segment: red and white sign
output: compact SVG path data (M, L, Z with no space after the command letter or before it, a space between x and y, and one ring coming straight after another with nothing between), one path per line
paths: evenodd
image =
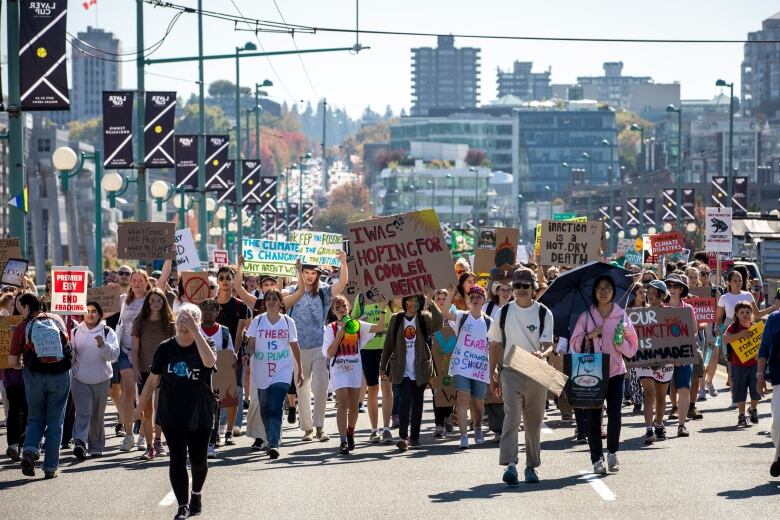
M697 323L715 323L715 317L717 301L716 298L703 298L702 297L691 297L685 298L684 301L692 305L693 307Z
M658 234L650 236L651 248L653 256L657 256L681 252L683 248L680 232L674 231L673 232Z
M220 250L218 249L214 251L213 260L215 267L218 268L224 265L229 265L228 254L228 250Z
M86 314L88 275L88 267L52 267L52 287L50 312L58 314L69 315L81 315Z

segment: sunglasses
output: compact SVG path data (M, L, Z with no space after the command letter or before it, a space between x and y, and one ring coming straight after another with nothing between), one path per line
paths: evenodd
M531 283L523 282L517 282L512 285L516 289L529 289L533 286L532 285Z
M131 273L129 272L121 272L121 271L117 273L119 276L131 276Z
M233 279L232 276L228 275L221 275L218 277L218 281L230 281Z

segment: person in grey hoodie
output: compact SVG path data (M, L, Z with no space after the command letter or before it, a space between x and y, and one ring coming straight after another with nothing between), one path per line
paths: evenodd
M117 360L119 355L119 341L115 333L103 320L103 310L97 302L88 302L84 320L74 331L72 336L73 358L71 390L75 407L75 419L73 431L74 443L74 454L80 461L87 457L87 446L92 457L101 456L105 445L104 414L113 371L111 363Z

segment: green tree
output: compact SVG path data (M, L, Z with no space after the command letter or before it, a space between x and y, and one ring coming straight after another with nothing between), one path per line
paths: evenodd
M314 220L315 229L322 231L327 231L345 234L347 223L370 218L373 214L373 209L370 203L370 193L366 187L359 182L355 182L337 187L329 193L329 203L327 208L319 209L316 214Z
M85 121L72 121L68 123L70 138L74 141L80 141L98 147L102 147L102 117L95 118Z
M191 102L178 111L179 116L176 125L176 134L197 134L199 130L199 110L197 101ZM221 108L211 105L205 105L205 115L207 132L211 134L227 134L232 126L231 122L226 118Z
M619 164L626 167L627 173L634 175L637 171L637 159L640 148L640 132L631 130L631 125L634 124L644 128L644 134L646 138L650 136L654 127L653 123L633 113L623 110L615 113L618 146Z

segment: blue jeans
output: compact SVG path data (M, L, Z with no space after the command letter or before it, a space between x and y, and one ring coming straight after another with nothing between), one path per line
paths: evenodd
M289 387L289 383L275 383L264 389L257 389L260 416L265 427L267 439L270 448L279 448L282 426L283 406Z
M24 451L38 455L40 443L45 431L46 435L44 460L42 468L45 472L51 472L57 469L59 462L59 453L62 436L65 411L70 388L71 377L70 370L59 374L44 374L33 372L26 367L23 372L28 410L28 415Z

